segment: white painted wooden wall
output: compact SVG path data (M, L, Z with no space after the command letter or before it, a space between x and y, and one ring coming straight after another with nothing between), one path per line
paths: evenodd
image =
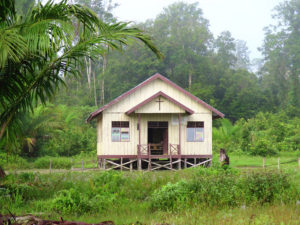
M98 116L97 135L97 151L98 155L136 155L138 142L139 141L137 128L138 118L137 113L132 113L129 117L124 113L158 92L161 91L168 95L182 104L196 112L191 115L186 114L183 110L176 105L165 98L161 97L162 102L160 112L158 108L157 98L135 111L141 113L141 144L147 144L147 121L168 121L169 144L179 144L179 127L176 121L180 112L183 121L181 136L181 155L212 155L212 112L208 109L168 84L159 79L157 79L126 97L121 101L113 105L102 112L102 115ZM111 142L111 121L129 121L130 127L130 142ZM186 131L186 125L187 121L204 121L204 142L187 142Z

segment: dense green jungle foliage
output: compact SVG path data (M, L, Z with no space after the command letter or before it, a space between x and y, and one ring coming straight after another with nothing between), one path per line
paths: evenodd
M279 4L275 9L274 14L277 24L266 28L264 42L260 49L263 55L264 59L249 61L249 51L244 41L234 39L229 31L224 31L215 38L209 28L209 21L205 18L197 3L191 4L180 2L173 4L166 8L154 19L136 25L152 36L155 44L164 56L164 60L158 60L150 50L135 42L123 48L123 52L109 52L102 57L92 60L86 58L82 61L85 66L80 71L80 77L63 77L64 81L67 87L60 90L46 107L40 106L34 109L34 113L24 113L20 119L22 123L22 131L18 136L18 141L16 145L12 145L8 142L2 141L0 145L0 152L24 157L53 156L72 156L84 152L91 152L96 150L96 134L94 121L90 124L85 124L85 120L90 112L107 103L124 92L140 83L156 72L160 73L224 113L229 120L215 121L215 127L213 131L214 151L222 147L229 151L257 155L275 155L281 152L298 150L300 146L300 82L299 78L300 64L300 22L299 18L300 10L300 0L290 0ZM111 1L106 2L90 0L76 0L73 2L87 5L104 21L111 22L116 21L112 14L112 10L117 6ZM22 14L21 9L33 1L16 1L18 13Z
M290 118L286 113L282 112L277 114L269 113L259 113L254 117L248 120L242 119L238 120L234 125L228 120L225 119L221 121L221 125L217 128L213 128L214 150L217 151L221 148L225 148L230 152L242 153L246 154L266 156L276 155L280 152L294 152L300 150L300 118L296 117Z
M249 207L277 203L289 205L294 205L299 196L297 185L292 180L291 174L287 172L265 171L248 172L246 173L230 168L225 169L218 167L189 169L173 173L169 172L145 173L138 172L130 173L123 173L115 171L81 173L81 172L49 174L28 173L12 174L6 177L1 184L0 195L0 212L4 214L8 208L12 213L43 212L42 218L50 214L53 218L56 214L64 217L72 215L101 215L102 219L107 215L113 215L113 218L118 218L117 213L125 218L130 219L134 218L134 213L138 212L140 218L144 215L160 212L178 212L188 210L197 206L206 209L220 208Z

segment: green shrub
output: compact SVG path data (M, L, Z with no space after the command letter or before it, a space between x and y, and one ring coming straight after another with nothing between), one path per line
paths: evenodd
M81 187L66 189L58 192L52 202L51 207L53 210L57 212L70 214L75 213L98 213L114 207L118 204L122 204L128 200L122 195L123 191L122 190L126 180L120 172L114 171L109 171L107 172L99 173L93 178L89 180Z
M100 173L100 174L96 176L97 177L93 179L93 186L96 191L99 189L101 190L100 192L102 192L102 190L103 189L110 193L116 193L121 191L123 186L126 181L125 177L123 177L123 174L117 171L108 171L106 172Z
M245 201L249 204L254 203L252 202L257 202L261 204L275 202L273 201L287 202L293 199L296 199L297 191L293 185L292 185L288 175L286 173L272 172L258 172L252 173L247 174L242 177L243 188L245 191Z
M276 202L284 202L286 203L295 200L299 194L294 185L292 185L287 174L274 172L264 172L245 174L240 174L233 170L225 170L216 168L204 170L200 169L198 174L192 179L188 181L183 180L173 184L169 183L154 191L149 200L153 209L164 210L174 210L182 207L192 202L198 204L208 207L237 206L245 204L262 204Z
M2 187L1 186L0 198L5 197L5 196L11 200L11 202L13 202L17 199L21 198L23 202L24 202L35 199L41 196L38 194L40 193L39 189L35 186L30 185L23 183L21 184L8 184Z
M52 168L55 169L69 169L72 167L72 163L70 158L64 157L41 157L34 161L34 167L40 169L48 169L50 165L50 161L51 159Z
M172 210L177 209L181 207L186 204L186 202L191 196L189 184L187 181L183 180L180 181L174 184L168 183L157 190L155 190L151 197L150 201L151 203L151 207L155 209L168 210Z
M89 212L91 209L87 198L86 195L82 194L76 189L70 188L72 189L67 190L63 190L58 193L55 197L52 202L51 208L56 211L60 213L82 213Z
M273 156L277 154L279 154L278 153L275 148L273 143L270 140L262 138L260 138L255 142L254 141L253 146L250 147L250 151L251 155L269 156Z
M17 155L11 156L7 156L7 154L5 153L1 153L0 151L0 165L4 167L6 169L27 169L31 167L29 163L23 158Z

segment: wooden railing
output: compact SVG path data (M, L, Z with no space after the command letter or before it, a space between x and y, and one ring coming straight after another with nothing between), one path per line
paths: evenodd
M138 153L138 155L149 155L150 153L150 145L148 144L140 144L142 145L137 145Z
M150 146L152 144L140 144L142 145L137 145L138 155L151 155ZM170 144L169 147L169 154L172 155L179 155L181 154L180 149L180 145L176 144Z

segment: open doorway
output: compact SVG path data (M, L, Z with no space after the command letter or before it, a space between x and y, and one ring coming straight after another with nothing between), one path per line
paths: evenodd
M162 121L149 121L148 124L148 144L150 144L150 151L151 155L159 155L168 154L168 122Z

